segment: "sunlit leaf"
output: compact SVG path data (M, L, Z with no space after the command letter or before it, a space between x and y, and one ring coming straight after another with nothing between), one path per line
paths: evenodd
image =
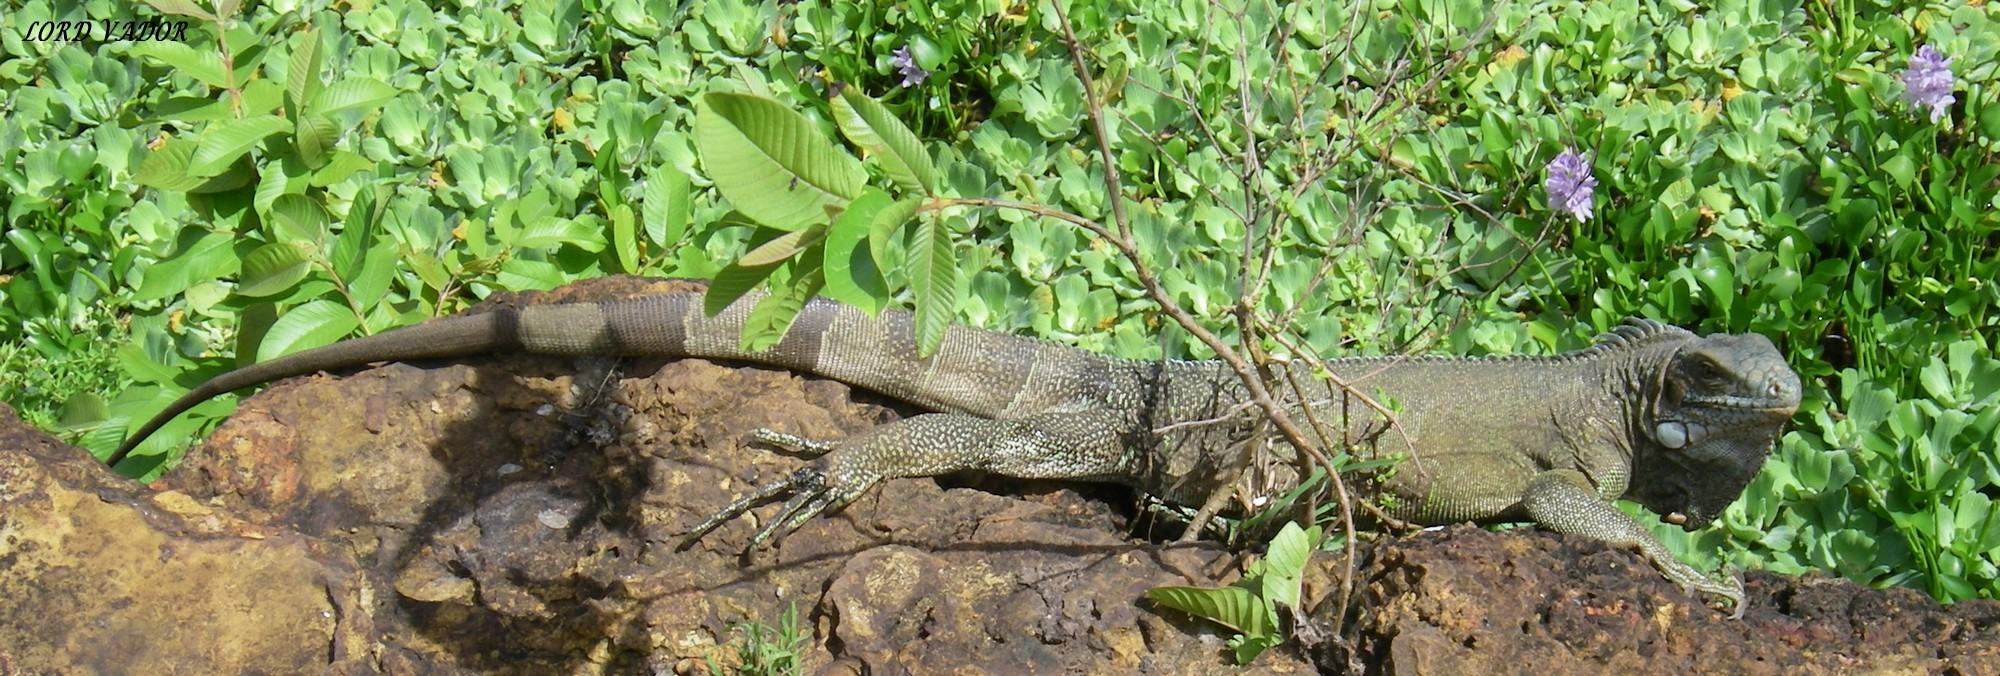
M835 148L806 118L772 99L741 94L711 93L704 95L696 117L695 134L703 165L716 186L735 208L761 224L782 230L795 230L825 220L825 206L844 202L860 194L863 176L857 160Z

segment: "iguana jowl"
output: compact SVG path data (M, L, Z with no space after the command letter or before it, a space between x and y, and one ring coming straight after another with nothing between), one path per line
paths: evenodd
M690 541L759 504L790 498L754 539L759 545L850 502L884 479L978 470L1011 476L1119 482L1175 504L1199 505L1230 486L1253 428L1240 379L1219 361L1125 361L1029 338L953 326L934 355L918 357L908 313L890 311L877 318L838 303L813 300L775 348L752 354L739 349L739 335L755 294L708 318L699 293L679 293L615 301L542 305L462 315L292 354L220 375L189 392L135 432L110 459L115 464L168 420L215 395L286 377L371 363L519 351L556 355L690 356L762 363L848 382L939 412L912 417L833 444L768 434L767 441L825 454L810 465L722 510L690 534ZM1395 426L1330 381L1291 365L1290 387L1275 387L1292 416L1315 415L1360 459L1406 456L1393 470L1360 482L1398 518L1424 524L1526 518L1552 529L1637 547L1670 581L1731 599L1742 610L1741 582L1713 580L1682 562L1610 501L1625 496L1691 529L1705 524L1736 498L1761 466L1775 436L1799 404L1800 380L1762 335L1697 335L1652 321L1631 320L1585 350L1549 357L1477 358L1403 357L1330 360L1327 367L1359 392L1390 398L1400 407ZM1296 475L1281 464L1275 486L1295 485Z

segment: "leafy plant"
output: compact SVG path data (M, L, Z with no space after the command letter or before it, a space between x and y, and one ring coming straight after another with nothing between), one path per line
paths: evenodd
M754 622L739 623L731 626L731 632L742 632L743 638L737 646L738 666L736 670L739 674L762 676L801 674L800 655L812 637L799 626L796 602L787 606L776 628ZM723 673L722 669L712 661L708 665L710 673Z
M1264 651L1286 641L1283 618L1296 616L1299 610L1303 570L1311 555L1321 544L1320 527L1301 528L1295 523L1287 523L1269 544L1264 558L1250 564L1240 582L1227 587L1209 588L1181 586L1160 586L1147 590L1146 597L1159 605L1205 619L1236 632L1229 642L1239 664L1248 664Z
M756 325L767 342L811 292L870 309L914 305L931 341L951 318L1133 358L1240 357L1247 373L1268 357L1410 352L1499 354L1570 349L1631 314L1699 329L1772 335L1807 382L1807 403L1764 474L1713 529L1662 534L1685 557L1788 570L1826 568L1874 584L1912 584L1949 599L2000 594L1980 499L1995 493L1982 371L1995 345L2000 208L2000 33L1988 8L1968 3L1714 3L1697 12L1667 0L1482 5L1468 2L1049 4L944 0L908 4L523 0L477 8L425 0L251 5L224 2L24 3L0 27L0 359L41 368L0 378L0 396L100 454L185 386L241 362L451 312L499 290L546 288L607 272L702 277L741 294L761 282L775 292ZM33 21L188 20L187 41L34 41L23 32ZM1586 221L1550 208L1544 166L1573 147L1596 183ZM169 450L229 410L222 400L179 420L121 471L147 477L174 462ZM1912 106L1902 78L1922 46L1949 60L1951 104ZM811 144L818 155L772 186L729 171L738 151L794 153ZM929 74L910 85L899 59Z

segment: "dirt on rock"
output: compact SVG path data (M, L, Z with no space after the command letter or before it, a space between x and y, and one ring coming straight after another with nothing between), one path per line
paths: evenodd
M1133 534L1152 523L1130 491L1100 486L961 477L888 481L838 514L812 521L773 549L743 554L766 507L681 550L680 537L719 508L808 462L749 442L758 427L834 440L914 412L832 381L699 360L628 360L504 356L451 362L390 364L348 375L293 378L249 399L174 471L150 487L114 475L84 452L24 426L0 404L0 673L88 672L699 673L740 665L750 622L773 627L793 608L802 637L793 649L805 671L839 673L1237 673L1224 631L1145 601L1144 590L1157 585L1223 585L1236 581L1245 559L1214 544L1176 546ZM1591 541L1526 530L1496 533L1465 525L1367 545L1346 617L1334 601L1343 557L1316 558L1303 620L1327 639L1270 650L1249 668L1256 673L1590 673L1641 668L1758 673L1889 671L2000 673L2000 602L1974 601L1943 608L1911 589L1873 590L1843 580L1750 574L1748 614L1736 622L1676 589L1635 554ZM659 293L688 288L683 282L613 278L504 302L550 302ZM766 630L759 643L786 648Z

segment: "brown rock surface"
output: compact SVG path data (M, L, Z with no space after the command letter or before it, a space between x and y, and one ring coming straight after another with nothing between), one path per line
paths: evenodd
M273 672L696 672L737 663L744 621L772 625L793 604L807 636L799 657L808 670L941 673L1234 673L1223 633L1143 601L1143 590L1159 584L1226 584L1239 562L1217 546L1171 547L1133 538L1132 498L1121 490L1058 483L965 479L891 481L833 517L813 521L773 551L739 555L758 523L740 518L684 552L675 539L719 507L805 461L746 443L756 427L836 439L904 414L840 384L772 370L687 361L501 357L461 362L385 366L347 377L295 378L253 398L159 485L142 487L103 470L85 453L25 428L0 406L0 674L60 671ZM1265 653L1251 671L1289 673L1350 669L1416 673L1590 671L1636 667L1765 672L1877 669L2000 673L2000 604L1974 601L1943 609L1911 590L1870 590L1839 580L1751 575L1749 615L1733 623L1667 584L1635 554L1545 533L1458 527L1374 546L1357 582L1363 607L1346 622L1349 650L1287 647ZM612 278L544 295L583 298L679 289L676 282ZM1308 582L1325 597L1341 560L1323 556ZM1332 603L1314 613L1315 626L1331 627Z

